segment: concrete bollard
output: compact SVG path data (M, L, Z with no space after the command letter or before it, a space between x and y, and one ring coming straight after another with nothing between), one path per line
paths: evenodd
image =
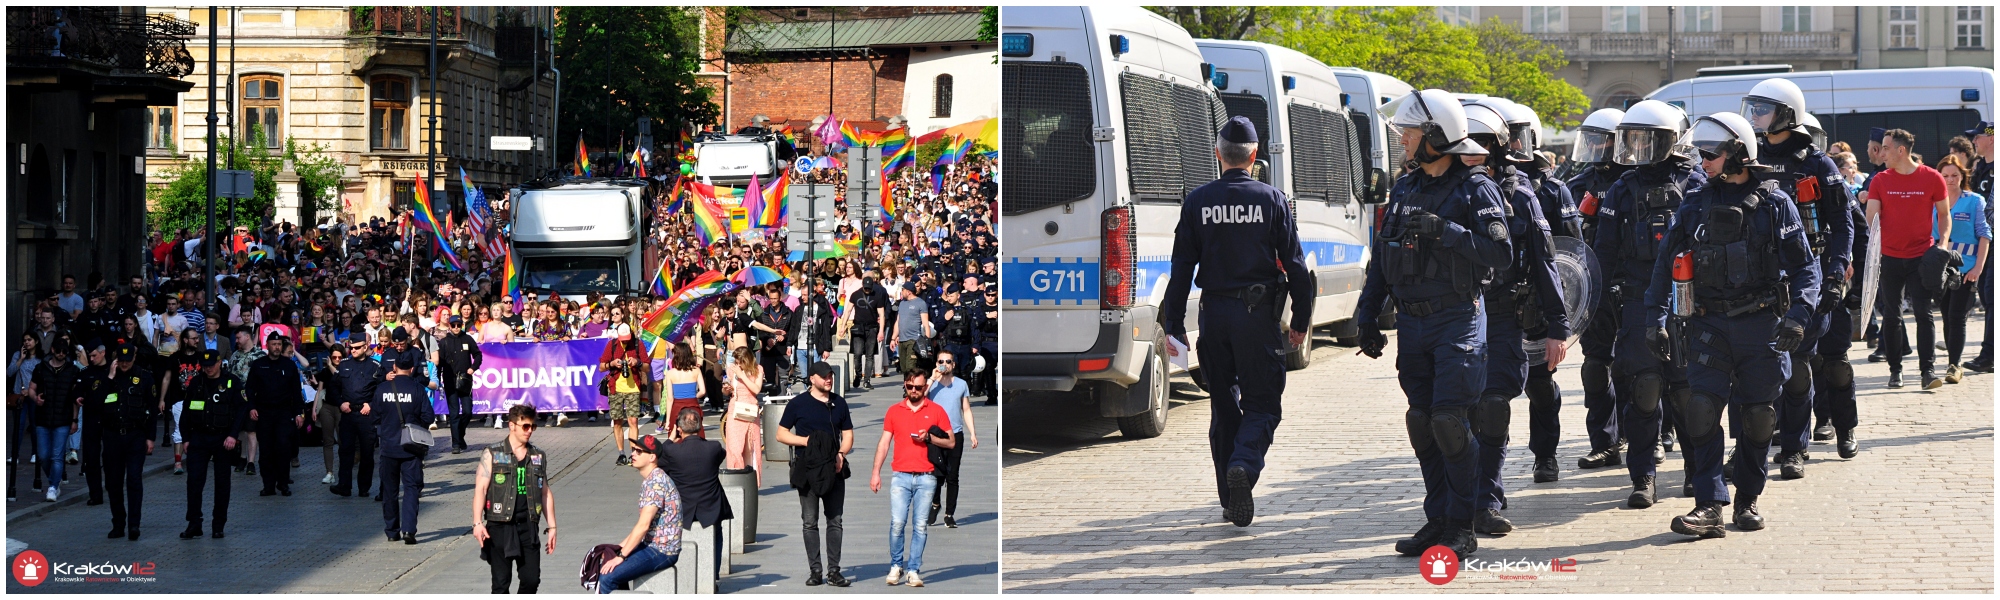
M719 476L727 500L735 518L725 522L726 526L732 533L729 551L733 553L745 553L745 545L755 543L757 534L759 497L755 470L748 469L722 469Z
M762 418L762 427L764 439L764 457L766 464L777 462L789 462L791 454L790 447L779 442L777 438L780 419L791 397L772 396L764 399Z

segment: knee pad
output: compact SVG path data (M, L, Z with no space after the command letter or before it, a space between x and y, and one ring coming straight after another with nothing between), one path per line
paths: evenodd
M1472 407L1470 423L1474 434L1481 443L1498 447L1505 445L1508 439L1508 430L1511 418L1511 407L1508 399L1495 395L1488 395L1483 397Z
M1744 422L1745 430L1741 434L1745 442L1752 446L1768 446L1773 436L1773 432L1776 425L1776 414L1772 403L1765 403L1749 404L1744 406Z
M1660 374L1655 371L1649 371L1635 376L1632 381L1632 389L1629 393L1631 405L1641 414L1649 417L1658 412L1660 405L1664 383Z
M1681 406L1681 428L1690 443L1704 443L1718 434L1724 405L1722 400L1704 392L1693 392L1679 402ZM1770 428L1766 426L1767 433Z
M1425 410L1412 407L1406 413L1406 427L1414 451L1421 457L1427 453L1435 451L1435 441L1430 428L1430 414Z
M1843 359L1825 360L1823 372L1827 382L1833 389L1847 389L1853 386L1853 372L1851 363Z
M1610 390L1611 382L1611 361L1597 358L1586 358L1581 367L1582 384L1587 392L1605 392Z
M1438 448L1448 461L1460 461L1469 455L1471 438L1465 408L1451 408L1434 411L1430 419L1430 427Z
M1540 370L1545 376L1531 376L1526 383L1526 393L1533 404L1539 404L1545 401L1559 402L1560 390L1551 377L1553 375L1545 370Z
M1792 371L1790 377L1783 383L1783 394L1788 398L1804 398L1809 397L1812 380L1812 370L1811 361L1795 353L1790 357Z

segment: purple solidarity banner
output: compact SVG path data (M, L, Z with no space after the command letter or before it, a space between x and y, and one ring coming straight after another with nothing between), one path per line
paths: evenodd
M609 338L599 338L558 342L481 343L479 348L483 354L482 367L475 372L472 396L474 414L500 414L516 404L529 403L539 411L590 411L607 409L607 400L597 392L599 362ZM446 414L438 398L439 414Z

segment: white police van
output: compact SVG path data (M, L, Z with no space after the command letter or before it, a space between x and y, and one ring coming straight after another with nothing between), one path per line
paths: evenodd
M1373 211L1362 205L1370 196L1363 184L1370 179L1358 127L1366 123L1366 117L1348 111L1349 96L1333 71L1319 61L1290 48L1255 42L1224 40L1196 40L1196 45L1213 70L1211 81L1229 116L1246 116L1258 131L1260 146L1254 175L1288 195L1307 265L1312 271L1316 293L1312 321L1314 327L1333 326L1335 337L1354 337L1359 331L1352 319L1365 276L1369 229ZM1286 350L1287 368L1297 370L1310 365L1312 336L1302 346ZM1155 305L1165 285L1165 263L1150 288ZM1198 336L1198 314L1191 309L1186 322L1191 338ZM1289 322L1290 306L1280 321Z
M1937 67L1925 68L1763 73L1703 76L1672 82L1647 95L1646 99L1662 100L1696 115L1739 111L1742 97L1759 82L1776 77L1794 81L1805 95L1808 111L1818 118L1831 141L1847 141L1861 160L1872 127L1908 130L1918 138L1915 151L1931 162L1944 155L1946 142L1981 121L1994 119L1994 70L1976 67ZM1782 64L1777 70L1788 71Z
M1366 172L1369 178L1363 188L1366 192L1364 203L1375 205L1375 209L1369 212L1371 241L1374 227L1380 222L1381 208L1387 202L1389 190L1401 173L1404 149L1400 140L1400 133L1380 114L1382 105L1416 90L1411 85L1393 76L1351 67L1332 67L1357 126L1358 141L1366 154ZM1387 302L1377 325L1386 330L1394 328L1394 302ZM1344 338L1359 332L1347 333L1343 327L1337 329L1336 334ZM1351 344L1353 339L1343 339L1342 343Z

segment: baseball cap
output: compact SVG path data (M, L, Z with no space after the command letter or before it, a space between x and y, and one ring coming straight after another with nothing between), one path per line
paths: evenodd
M206 350L199 354L199 365L203 367L213 366L219 363L221 357L217 351L211 350Z
M817 376L825 378L832 378L835 372L833 368L829 363L822 361L815 361L808 369L809 376Z
M1880 127L1874 127L1870 129L1869 136L1869 141L1877 143L1881 143L1885 137L1887 129Z
M128 362L136 359L136 354L132 346L120 344L116 350L116 360L123 362Z
M1994 123L1991 121L1980 121L1974 128L1966 130L1962 133L1968 137L1976 137L1980 135L1993 135Z
M628 440L631 444L634 452L645 452L650 454L659 455L663 449L657 437L650 435L642 435L636 438Z
M362 278L357 278L353 281L353 285L359 287L366 287L366 280Z
M451 325L461 325L463 322L463 317L456 315L452 315L447 318L447 323Z

